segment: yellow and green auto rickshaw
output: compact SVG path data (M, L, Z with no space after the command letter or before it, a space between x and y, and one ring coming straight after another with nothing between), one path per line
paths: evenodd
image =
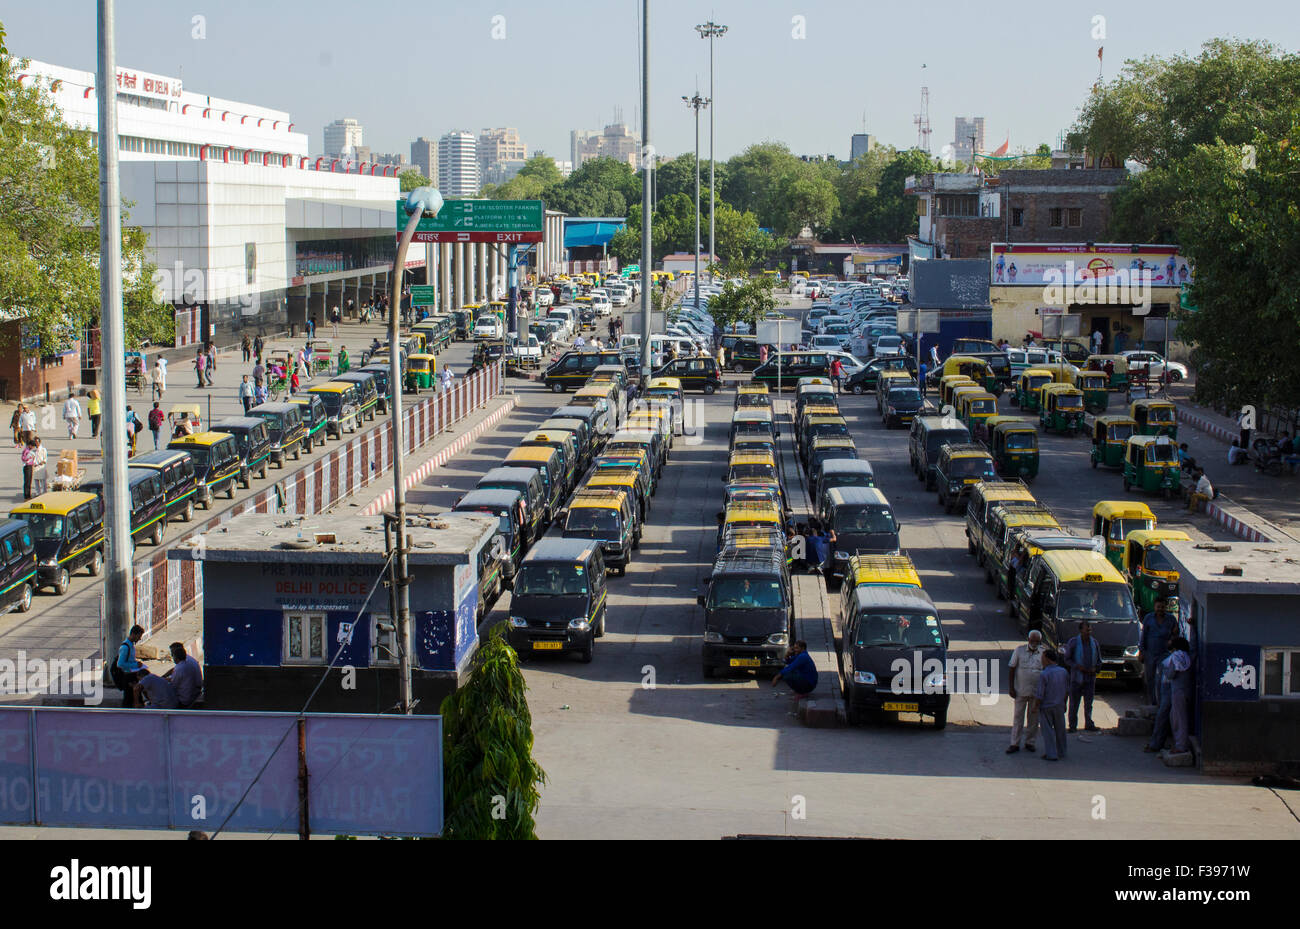
M939 387L939 397L941 406L946 406L952 404L952 394L958 387L969 386L978 387L979 385L966 375L945 375L940 378Z
M1151 436L1167 436L1172 439L1177 439L1177 422L1175 405L1171 401L1151 399L1142 399L1132 402L1130 409L1130 416L1135 421L1137 434Z
M986 391L961 391L958 397L957 412L960 419L965 423L973 438L978 441L985 441L987 437L986 423L992 417L997 415L997 397Z
M422 389L436 388L436 356L429 354L413 354L409 356L406 374L406 383L407 389L417 393Z
M1179 575L1162 549L1162 543L1169 541L1191 541L1190 535L1178 530L1138 530L1129 534L1126 541L1123 569L1131 584L1134 600L1140 611L1144 615L1154 609L1155 600L1178 596Z
M1096 468L1100 465L1112 468L1123 468L1125 449L1128 439L1136 432L1136 424L1131 418L1121 415L1103 415L1095 418L1092 429L1092 440L1091 461L1092 467Z
M1106 558L1118 569L1123 570L1125 545L1129 533L1140 530L1151 530L1156 528L1156 516L1145 503L1125 501L1100 501L1093 507L1092 535L1104 538L1106 545Z
M1084 420L1083 393L1075 387L1060 383L1044 385L1040 392L1040 423L1044 430L1070 435L1082 433L1087 428Z
M1037 476L1039 468L1039 454L1036 428L1030 420L1012 416L994 416L987 419L984 424L989 436L988 445L998 475L1004 480L1014 480L1018 478L1030 480Z
M1108 409L1109 403L1108 381L1104 371L1090 370L1079 370L1074 377L1074 386L1083 393L1085 411L1095 415L1103 413Z
M1045 368L1035 367L1024 370L1017 379L1015 393L1011 401L1025 413L1036 413L1040 408L1040 397L1039 392L1044 385L1054 383L1054 376L1052 370Z
M1111 354L1095 354L1089 356L1084 366L1087 369L1104 371L1105 367L1108 362L1113 366L1108 378L1110 392L1126 392L1129 385L1129 363L1126 356Z
M971 356L959 355L953 355L945 360L942 371L943 376L960 374L965 375L981 386L985 390L999 397L1002 392L1003 387L989 363L983 359Z
M1172 440L1165 436L1134 435L1130 437L1126 445L1123 474L1124 488L1126 492L1135 487L1147 493L1161 492L1167 500L1180 489L1181 468L1177 453L1177 447Z

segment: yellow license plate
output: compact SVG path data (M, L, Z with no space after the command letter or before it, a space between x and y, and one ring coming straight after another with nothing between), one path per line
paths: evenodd
M890 712L915 712L919 711L919 703L905 703L887 702L883 704L883 710Z
M534 650L561 650L564 643L557 641L535 641L531 644Z
M729 667L760 667L761 663L759 659L753 658L734 658L729 660Z
M1096 675L1097 679L1105 680L1116 679L1116 671L1100 671Z

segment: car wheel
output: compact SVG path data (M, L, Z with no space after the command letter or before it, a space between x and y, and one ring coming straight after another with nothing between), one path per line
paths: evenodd
M151 538L151 542L155 547L160 546L164 535L165 519L160 519L155 525Z
M605 634L606 614L602 613L600 620L594 631L594 637L603 637Z
M706 384L703 389L703 392L707 395L712 395L716 389L714 385L710 384Z
M295 461L300 460L302 454L301 443L297 443L299 444L295 444L293 452L293 457Z
M247 489L251 487L252 474L251 469L246 472L241 472L239 480L240 485L245 489Z
M21 596L16 608L18 612L25 613L30 610L32 603L33 592L31 584L24 584Z
M192 521L194 512L193 502L192 499L187 499L185 507L181 515L181 521L186 522Z
M70 576L67 569L60 569L53 587L56 594L62 596L67 592L70 584Z
M947 713L947 709L946 707L935 712L934 717L934 726L935 730L942 730L946 727Z
M550 386L553 393L559 393L563 392L563 385L558 382L553 382Z
M593 647L589 643L588 646L579 651L579 659L582 663L587 664L591 663L593 656Z
M734 364L732 369L734 373L738 374L742 374L744 371L744 366L738 362Z
M855 384L852 388L853 394L860 396L865 392L863 386L860 384Z
M1183 378L1182 374L1178 370L1173 370L1169 372L1169 379L1171 383L1176 383L1180 382Z
M232 476L226 487L226 495L227 499L233 499L235 495L236 485L235 479Z

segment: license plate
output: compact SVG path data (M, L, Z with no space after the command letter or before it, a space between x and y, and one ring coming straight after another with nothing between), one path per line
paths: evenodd
M746 668L753 667L760 667L761 663L759 659L755 658L733 658L729 660L729 667L742 667Z
M1100 671L1096 675L1097 679L1106 680L1116 679L1116 671Z
M534 641L531 646L535 650L561 650L564 643L557 641Z
M887 702L883 704L883 710L890 712L919 712L919 703L907 703Z

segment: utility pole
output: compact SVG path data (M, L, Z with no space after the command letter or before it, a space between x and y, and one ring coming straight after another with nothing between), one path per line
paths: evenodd
M710 205L709 241L710 253L710 265L716 261L715 240L715 211L716 207L715 188L714 112L716 107L711 107L709 119L709 147L710 169L709 189ZM694 26L701 37L709 39L709 82L710 100L714 99L714 39L723 36L729 30L727 26L714 23L710 20L706 24Z
M642 0L642 133L642 161L643 179L642 204L641 295L641 385L648 384L651 373L650 322L652 301L653 277L651 235L652 219L651 188L654 169L653 149L650 144L649 99L649 0Z
M103 387L104 437L103 441L106 551L105 604L105 641L102 645L105 662L125 638L132 623L132 544L127 480L128 476L127 441L125 435L125 343L121 273L121 204L118 163L117 101L114 34L114 0L97 0L98 40L97 86L100 201L100 313L104 380Z
M695 116L695 225L694 248L694 304L697 309L700 305L699 261L700 245L700 171L699 148L699 113L701 109L708 106L710 101L707 97L702 99L697 91L693 97L682 96L683 101L694 110Z

